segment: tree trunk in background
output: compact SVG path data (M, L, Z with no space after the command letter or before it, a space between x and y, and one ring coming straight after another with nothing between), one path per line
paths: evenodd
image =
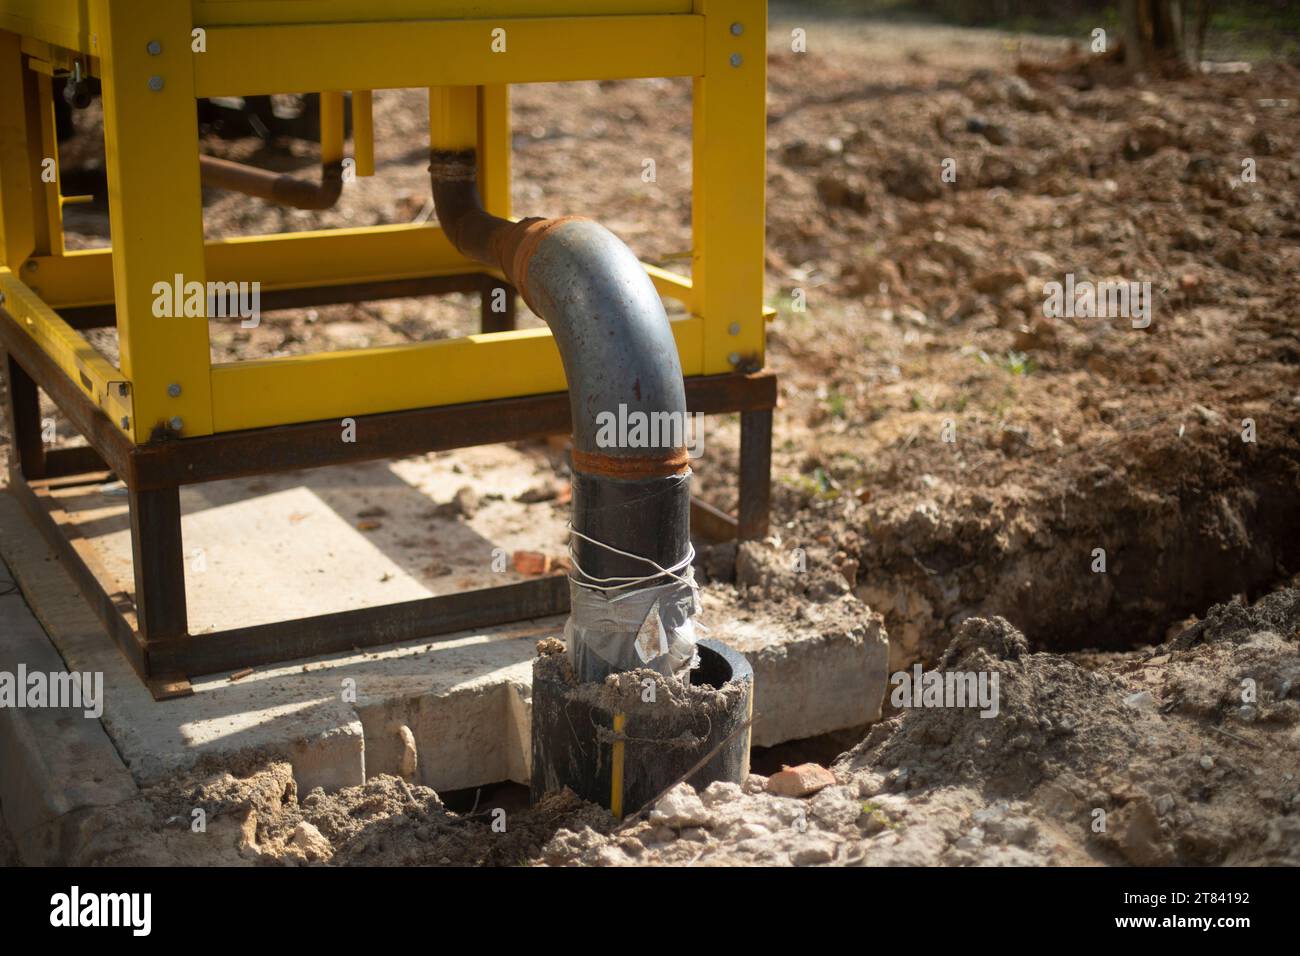
M1200 0L1195 20L1185 15L1185 6L1191 6L1189 0L1134 0L1121 0L1121 18L1124 38L1126 63L1132 70L1186 67L1196 70L1210 9L1210 0Z

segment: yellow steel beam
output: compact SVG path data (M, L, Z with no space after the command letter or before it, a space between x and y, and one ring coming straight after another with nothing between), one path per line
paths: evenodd
M479 185L483 206L490 213L505 218L512 217L511 180L511 139L509 89L506 84L482 86L479 93Z
M122 373L133 383L135 414L132 420L132 436L137 443L148 441L154 428L178 421L182 435L200 435L212 432L207 319L202 315L156 314L156 283L171 284L177 274L187 283L205 283L204 240L196 144L198 135L192 63L204 54L191 54L190 15L186 5L153 0L100 0L105 10L99 39L102 47L104 129L115 298Z
M651 16L510 18L475 20L424 20L272 26L228 26L207 28L207 52L193 57L195 95L204 97L307 92L341 86L370 89L699 75L704 69L703 18L686 15Z
M102 9L99 3L90 3L85 0L0 0L0 29L7 30L35 40L97 56L100 54Z
M15 33L0 31L0 91L0 147L0 264L17 271L38 248L38 219L36 212L40 189L38 170L31 167L31 141L40 131L29 127L28 92L28 71L23 69L20 39Z
M336 285L392 279L482 271L482 267L465 258L451 246L438 226L398 224L385 226L313 231L209 240L205 244L207 276L214 281L259 281L265 290ZM113 301L112 248L71 251L63 256L33 257L42 278L42 296L54 309L106 304Z
M29 56L29 68L50 76L63 72L71 72L79 64L83 75L99 77L99 56L89 55L82 51L66 48L24 35L21 44L23 53Z
M649 264L642 263L645 270L661 297L668 298L681 302L690 311L694 311L694 295L691 279Z
M35 71L25 70L20 94L24 100L27 155L27 165L32 181L31 193L33 221L34 254L50 254L53 250L50 223L50 207L49 186L44 180L45 160L51 156L46 150L46 133L44 119L52 119L53 104L50 92L49 78ZM57 193L53 202L57 210Z
M452 248L439 227L403 224L388 226L209 240L206 244L207 276L214 281L259 281L264 290L327 286L435 275L447 275L485 270L483 266L466 258ZM113 301L112 249L72 250L61 256L32 256L43 299L55 309L107 304ZM694 295L690 278L647 264L643 265L660 295L680 302L693 311ZM341 266L322 275L321 262L338 262Z
M696 10L706 18L706 70L694 83L693 104L692 276L694 313L704 317L704 374L726 373L739 366L762 365L765 333L762 311L764 252L766 2L762 0L696 0Z
M539 0L312 0L311 4L297 0L193 0L194 22L206 26L235 25L255 23L342 22L413 19L434 16L445 19L534 16L538 14ZM546 0L544 13L549 16L578 16L687 13L691 12L691 0Z
M212 367L214 426L218 432L359 415L412 408L544 393L565 390L566 382L559 356L548 329L528 329L407 345L218 364ZM672 323L685 375L699 374L701 320L687 317Z
M205 244L207 276L214 281L259 281L266 290L334 285L479 271L484 267L457 253L437 226L403 224L210 240ZM72 250L61 256L31 257L41 281L41 297L54 309L106 304L113 301L112 249ZM646 263L645 269L661 295L693 307L692 279ZM323 274L321 262L340 264Z
M472 86L457 85L432 87L428 90L429 140L431 148L454 150L476 149L478 145L478 90Z
M44 188L43 204L46 218L44 242L39 248L45 253L59 255L64 251L64 237L62 223L62 212L63 198L60 190L55 106L53 96L52 78L41 74L37 79L37 101L39 116L41 149L40 154L42 166L49 162L53 171L53 178L47 182L42 170L41 181Z
M344 158L344 93L337 90L328 90L320 93L320 148L321 160L323 164L338 162Z
M369 90L353 90L351 103L353 139L353 157L355 164L355 174L359 177L373 176L375 172L373 114L373 93Z
M123 375L76 331L69 326L8 268L0 267L0 289L4 308L66 374L121 428L124 417L128 423L133 416L130 391Z

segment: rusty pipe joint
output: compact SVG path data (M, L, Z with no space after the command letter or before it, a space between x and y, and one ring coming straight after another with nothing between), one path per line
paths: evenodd
M644 665L680 677L689 666L694 637L690 621L696 609L689 534L690 471L685 446L686 400L678 349L661 300L639 260L613 233L588 218L572 217L511 221L487 213L478 198L474 150L431 151L430 174L437 217L450 242L467 257L499 270L551 329L568 381L574 442L572 610L569 652L580 680L600 680L613 671ZM680 428L648 428L639 441L610 440L610 422L680 423ZM628 622L615 605L639 606L632 592L644 589L655 598L644 619ZM635 641L643 643L639 664L624 653ZM654 568L677 569L676 576L656 574ZM611 580L627 582L609 590Z
M322 164L321 181L316 183L237 162L205 155L200 157L201 183L206 186L235 191L281 205L307 210L323 210L331 208L337 203L343 189L343 165L341 160Z
M686 470L687 460L684 444L655 441L639 447L600 446L598 414L625 405L627 413L667 414L686 420L685 392L676 343L659 295L636 256L614 235L594 221L582 217L530 218L515 222L491 215L482 208L477 192L474 151L432 151L430 171L437 217L451 243L466 256L500 270L528 304L552 329L569 383L575 444L575 462L586 471L630 479L678 474Z

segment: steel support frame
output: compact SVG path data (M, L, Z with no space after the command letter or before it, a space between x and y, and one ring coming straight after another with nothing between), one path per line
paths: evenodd
M711 375L763 367L765 310L763 306L766 3L762 0L605 0L540 6L509 0L474 4L448 0L325 0L317 4L269 2L230 20L229 4L159 0L53 0L47 17L37 18L18 0L0 0L0 67L22 92L3 123L25 142L0 159L0 194L9 268L49 306L102 320L110 308L119 333L120 369L109 372L121 412L110 418L138 445L179 422L181 438L330 417L343 380L362 414L546 392L563 387L562 371L546 330L514 330L511 312L485 314L484 334L471 343L461 340L210 365L206 318L154 316L155 284L178 274L187 282L259 281L266 295L316 286L398 282L473 271L433 225L397 225L203 241L194 101L199 96L424 86L456 107L429 119L476 131L484 204L494 215L511 216L508 85L512 83L684 75L693 79L692 277L646 266L661 295L681 301L690 318L674 322L685 375ZM36 178L34 161L55 148L43 77L77 56L101 77L113 248L67 252L62 245L59 186ZM452 378L410 374L430 361L461 373ZM206 29L207 51L191 52L191 29ZM506 48L493 46L498 30ZM474 96L443 94L457 88Z
M507 83L675 75L694 79L692 278L646 266L660 294L680 300L690 316L674 323L692 411L741 414L739 517L700 504L692 509L697 528L708 535L766 535L774 377L762 368L765 311L762 305L766 3L761 0L611 0L589 3L582 16L537 16L529 3L499 0L488 19L481 4L436 3L445 21L413 20L435 5L404 0L326 0L304 24L301 3L267 3L265 24L222 23L226 5L155 0L52 0L48 17L30 19L25 4L0 0L0 76L22 95L0 99L0 126L18 135L0 148L0 329L0 342L12 395L12 490L31 513L128 659L159 698L187 692L189 676L564 612L569 594L562 577L198 636L187 631L179 501L181 484L562 433L570 428L562 375L546 330L515 330L515 291L461 259L434 226L393 226L203 241L194 98L207 95L458 84L476 86L484 204L497 215L510 215ZM206 318L160 318L151 313L154 282L178 273L188 280L263 280L265 309L462 290L481 293L481 335L470 340L210 366ZM39 182L36 161L54 149L47 74L75 58L102 80L113 250L64 251L58 185ZM129 489L135 598L107 593L98 560L50 491L89 477L120 476ZM413 364L441 361L450 370L466 361L495 375L485 386L468 375L434 395L393 386ZM37 388L45 391L90 446L48 450L41 442ZM347 381L359 382L357 443L340 443L331 400L342 368ZM121 370L104 360L76 330L109 324L118 326ZM505 28L512 55L485 55L477 31ZM278 405L269 417L243 397L271 386ZM190 54L190 30L198 24L208 29L209 54ZM347 264L351 274L321 273L324 262ZM180 437L164 435L161 422L183 421Z
M356 443L337 442L337 422L329 420L135 445L109 423L105 414L29 336L10 313L0 307L0 349L10 388L9 421L15 449L10 462L10 486L71 573L83 595L150 689L159 699L187 694L189 677L360 647L424 638L567 612L567 579L555 576L389 605L195 635L187 631L179 488L186 484L540 437L570 430L568 395L564 392L356 417ZM716 536L763 537L767 531L767 503L770 484L771 410L776 404L776 376L769 372L688 378L689 409L707 414L740 412L741 425L739 518L734 519L704 504L694 510L702 531ZM93 547L82 538L51 492L67 484L102 481L115 474L127 484L135 578L135 597L110 593ZM42 443L37 388L43 390L91 446L47 451Z

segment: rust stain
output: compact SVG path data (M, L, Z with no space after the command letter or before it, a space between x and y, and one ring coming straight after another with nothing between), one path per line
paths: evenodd
M574 468L585 474L631 480L643 478L664 477L683 473L689 468L689 455L684 447L654 456L630 456L616 457L598 452L584 452L574 448L572 455Z

